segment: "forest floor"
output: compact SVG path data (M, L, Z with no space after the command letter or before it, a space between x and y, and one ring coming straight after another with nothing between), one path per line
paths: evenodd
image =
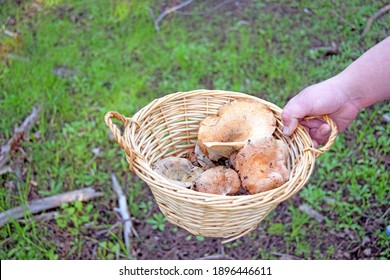
M102 197L84 202L69 203L48 211L44 219L34 219L38 215L26 214L24 219L5 224L0 229L0 259L183 259L214 258L241 259L390 259L390 239L385 230L390 223L390 173L389 102L385 101L362 110L348 130L338 136L331 150L318 158L314 172L306 186L297 194L282 203L262 221L256 230L232 242L222 245L221 239L195 236L169 223L161 213L148 186L129 170L123 151L110 135L103 119L107 111L118 111L127 116L131 116L154 99L170 93L204 88L236 91L255 95L283 107L287 101L305 87L336 75L364 52L390 34L390 15L386 14L375 20L366 34L362 34L371 16L387 3L383 1L323 1L288 1L282 4L277 1L195 1L179 10L168 14L159 22L157 31L152 19L180 1L122 1L2 0L0 6L0 148L13 136L15 129L37 104L42 108L37 121L23 141L12 147L10 159L0 175L0 213L33 200L87 187L103 192ZM138 236L131 239L133 254L128 255L123 238L123 222L116 211L118 200L111 186L110 174L115 174L127 194L127 201Z

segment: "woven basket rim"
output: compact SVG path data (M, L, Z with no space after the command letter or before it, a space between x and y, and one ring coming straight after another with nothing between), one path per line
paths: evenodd
M190 197L204 203L211 204L216 208L224 208L228 205L233 206L250 208L252 204L257 202L260 197L263 202L261 205L272 204L275 196L281 197L280 191L284 189L293 181L303 175L297 173L285 183L277 188L256 194L225 196L200 192L190 189L186 189L180 186L173 184L164 177L154 171L148 163L140 156L140 152L133 148L135 140L127 138L126 135L133 135L151 110L155 107L173 100L177 100L194 96L209 96L210 94L214 96L228 96L233 99L238 98L245 98L254 99L261 102L270 108L276 115L281 114L282 109L276 105L270 102L255 96L244 93L231 91L199 89L187 92L180 92L172 93L156 99L141 109L130 118L123 116L116 112L109 112L106 116L106 122L114 134L116 140L125 150L128 161L132 161L133 167L142 165L150 175L146 176L136 168L132 169L142 180L147 181L151 177L159 179L158 185L165 194L180 198L187 199ZM312 141L307 131L300 124L297 128L292 137L306 138L306 146L304 151L301 151L305 161L309 161L312 166L309 173L304 175L310 177L316 157L329 149L329 147L333 144L335 135L335 125L330 118L326 118L326 116L319 116L325 119L331 126L333 132L326 146L321 149L315 149ZM119 129L111 127L114 125L110 119L114 117L118 119L124 124L125 130L125 137L117 133ZM293 190L285 194L285 199L289 198L295 192ZM121 118L114 114L119 114Z
M239 92L216 90L196 90L194 91L172 93L154 100L141 109L130 118L116 112L108 112L105 116L105 122L112 132L116 141L124 149L130 170L135 172L150 188L155 199L161 211L170 222L185 229L195 235L226 238L222 243L229 242L244 235L257 228L258 224L279 204L299 191L306 183L313 171L316 157L329 150L334 141L337 134L337 127L329 116L318 116L331 126L331 135L327 144L320 148L314 148L313 143L307 131L300 125L291 137L285 137L282 132L281 109L274 104L258 97ZM274 189L256 194L226 196L200 192L178 186L154 171L152 165L157 159L170 155L176 155L195 145L200 121L210 114L216 114L220 106L237 98L252 99L263 103L273 112L276 118L276 129L274 135L285 142L288 146L290 177L286 183ZM123 124L124 133L113 123L112 119L117 119Z

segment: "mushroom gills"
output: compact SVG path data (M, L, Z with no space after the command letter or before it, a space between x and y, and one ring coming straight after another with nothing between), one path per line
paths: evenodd
M195 146L182 156L188 159L194 166L198 166L205 170L215 166L215 163L212 161L205 155L200 147L198 141Z
M227 158L233 153L241 149L249 139L251 140L265 137L273 135L276 125L276 119L271 111L262 103L258 101L246 99L237 99L220 107L218 111L217 115L209 116L202 120L199 125L198 138L199 144L205 155L211 160L216 161L223 157Z
M200 167L193 166L188 159L177 157L168 157L158 160L154 165L153 170L166 178L171 182L182 187L188 188L192 187L195 181L200 177L203 171Z

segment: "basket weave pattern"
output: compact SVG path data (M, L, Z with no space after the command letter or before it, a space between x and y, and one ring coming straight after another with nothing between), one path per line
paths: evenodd
M282 134L281 109L273 104L255 97L241 93L224 91L208 90L199 90L195 91L174 93L155 100L135 114L132 118L128 118L116 112L108 112L105 117L106 123L113 133L116 140L124 150L131 170L147 183L150 188L161 211L171 223L183 228L195 235L225 238L224 242L228 242L244 235L257 228L260 221L280 203L298 192L308 180L313 170L316 157L330 148L334 141L337 134L337 128L331 119L327 116L321 116L330 126L332 131L329 141L325 146L319 149L314 148L310 136L303 127L299 126L291 137L286 137ZM154 162L165 157L182 155L195 145L200 121L209 115L215 115L221 106L235 99L243 97L259 101L266 105L274 114L277 120L277 127L274 134L276 138L283 140L289 148L289 156L288 167L291 172L288 182L278 188L265 192L252 195L230 196L225 196L203 193L177 186L173 184L152 169ZM112 121L113 117L124 124L124 134Z

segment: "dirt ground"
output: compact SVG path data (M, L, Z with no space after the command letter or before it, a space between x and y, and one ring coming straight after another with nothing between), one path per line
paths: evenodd
M227 244L222 244L220 238L203 238L195 237L185 230L166 222L164 230L153 229L147 219L156 213L161 213L148 186L143 182L141 195L134 203L151 201L152 205L148 212L140 218L133 217L133 226L139 236L131 239L133 254L131 258L143 260L158 259L174 260L195 259L234 259L238 260L253 259L374 259L383 258L381 252L385 246L379 243L378 230L384 229L389 223L385 219L389 210L387 205L383 203L379 204L373 199L369 199L370 208L368 212L359 213L354 216L354 223L364 229L364 232L353 231L347 228L343 230L330 228L326 218L336 224L339 218L331 210L329 205L321 205L323 220L317 223L312 215L305 216L300 228L292 228L294 218L301 217L295 213L303 212L298 209L307 202L298 194L283 202L251 233ZM101 258L126 259L127 257L114 252L98 255L102 247L101 243L111 240L116 244L122 242L123 226L120 215L113 211L117 206L117 197L112 193L109 186L108 191L103 199L94 201L94 208L98 213L97 221L92 225L84 225L80 227L80 234L71 234L67 228L60 228L55 219L41 222L37 228L39 238L48 242L54 242L57 255L59 259L97 259ZM287 15L293 15L297 13L297 8L292 5L276 3L269 3L261 10L266 14L271 14L280 19ZM233 0L217 10L221 13L228 12L231 17L237 17L238 22L245 24L253 17L259 17L256 13L246 13L246 9L241 9L241 15ZM0 242L0 246L8 250L20 241L10 237ZM322 190L334 192L340 189L335 182L328 181L321 185ZM28 196L28 200L36 199L42 196L32 187ZM390 172L390 159L388 155L378 161L386 165L386 170ZM346 131L345 136L348 143L355 141L356 136L350 131ZM122 181L137 180L134 175L122 174ZM318 40L312 43L313 49L329 43ZM300 230L302 239L292 237L293 230ZM242 7L255 4L251 1L238 1ZM60 9L58 18L65 17L67 10ZM20 166L25 166L28 160L22 156ZM347 190L342 189L342 195L346 200L348 196ZM206 85L212 89L212 78ZM182 9L183 15L191 9ZM312 14L308 8L305 13ZM275 225L283 225L280 227L275 229ZM71 20L80 21L77 17ZM12 185L6 185L10 190ZM26 178L27 171L23 173ZM15 193L17 189L13 186ZM164 9L163 5L160 10Z
M277 234L269 233L269 225L277 223L290 224L292 217L288 208L292 205L297 208L304 202L296 195L281 204L261 223L257 229L249 234L229 243L221 244L222 238L204 238L198 239L185 230L177 227L166 221L164 231L153 229L151 225L143 219L133 219L133 225L139 236L132 239L133 258L143 260L160 259L164 260L225 259L241 260L250 259L368 259L379 258L380 250L376 245L375 230L383 225L378 224L378 219L360 219L359 222L365 222L367 238L360 240L355 233L347 230L343 232L329 231L325 224L317 224L309 229L306 234L305 242L309 242L311 251L303 251L296 255L300 241L288 243L289 227L285 234ZM113 227L103 230L99 230L95 227L83 232L88 238L80 249L79 259L98 259L96 240L104 241L110 236L110 232L121 236L122 230L120 216L112 218ZM68 233L66 229L59 229L55 221L50 221L47 226L52 231L53 237L58 249L60 259L75 259L74 248L71 244L75 242L75 237ZM102 217L112 213L110 204L116 204L114 199L106 206L99 209L99 213ZM153 205L148 214L159 213L159 209L146 185L147 195L153 201ZM329 247L333 247L334 251L330 253L326 252ZM319 236L318 232L326 232ZM122 258L117 255L112 258ZM378 209L379 212L385 209Z

